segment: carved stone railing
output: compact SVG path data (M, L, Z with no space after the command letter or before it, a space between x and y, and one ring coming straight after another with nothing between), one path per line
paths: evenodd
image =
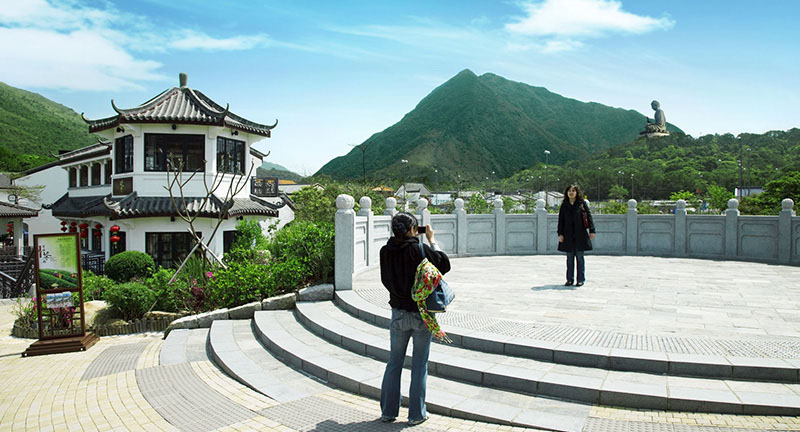
M677 200L674 215L639 215L636 209L637 201L629 200L627 213L622 215L593 215L597 233L591 253L613 255L640 255L752 261L777 264L800 265L800 220L793 211L794 203L790 198L782 201L782 209L777 216L741 216L738 209L738 200L730 199L724 215L687 215L685 201ZM500 199L494 200L494 209L491 214L466 214L463 199L455 199L455 211L451 214L430 214L427 200L419 199L416 215L421 224L431 224L441 248L452 257L509 255L557 254L557 215L547 213L542 199L538 200L534 214L505 214ZM386 209L383 215L374 215L371 209L371 200L366 197L360 198L358 215L354 211L355 200L346 194L337 197L336 229L336 262L335 281L337 290L352 288L352 275L378 264L378 252L391 235L390 219L397 211L395 198L386 198Z

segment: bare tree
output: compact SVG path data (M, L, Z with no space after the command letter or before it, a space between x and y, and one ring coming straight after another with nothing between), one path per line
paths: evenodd
M256 166L252 161L247 175L233 173L229 183L225 189L225 195L217 214L217 220L211 235L206 238L205 242L199 237L195 228L195 222L202 212L211 208L216 193L223 185L225 178L224 169L218 169L209 185L206 169L207 161L204 160L202 166L194 171L184 180L184 166L182 158L172 157L168 163L169 168L166 172L168 185L163 187L168 191L175 213L188 224L188 230L195 241L195 245L183 261L169 282L173 282L187 261L199 247L202 251L203 268L207 269L210 264L209 255L224 267L224 263L212 252L209 246L222 223L228 218L229 212L234 202L233 198L245 188ZM184 189L201 170L206 194L198 204L194 203L191 209L187 202L187 198Z

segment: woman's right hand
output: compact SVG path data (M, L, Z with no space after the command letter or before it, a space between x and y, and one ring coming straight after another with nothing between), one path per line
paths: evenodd
M564 241L565 240L563 235L558 235L559 243L563 243Z
M427 224L426 227L426 232L425 234L429 244L435 242L434 237L434 231L430 225L431 224Z

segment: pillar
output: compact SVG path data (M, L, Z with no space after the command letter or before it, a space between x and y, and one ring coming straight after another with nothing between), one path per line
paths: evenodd
M687 231L686 227L687 223L686 201L681 199L676 202L674 213L674 254L677 256L685 256L687 251Z
M352 289L354 266L355 226L355 214L353 210L355 202L353 197L345 194L340 194L336 200L337 212L335 216L335 274L334 285L336 290L348 290Z
M536 206L534 214L536 221L536 237L537 241L536 248L536 253L543 254L547 252L548 232L548 214L546 208L544 199L539 198L536 202Z
M787 264L791 261L792 232L791 228L792 224L792 217L796 215L793 209L794 203L792 199L786 198L781 202L782 209L779 214L778 219L778 262L782 264Z
M506 238L505 234L506 230L506 215L503 209L503 200L497 197L493 202L494 208L493 213L495 217L495 253L500 255L505 254L506 250L505 242Z
M637 201L631 198L628 202L628 210L626 216L626 250L628 255L633 255L638 253L638 220Z
M467 230L467 218L466 211L464 208L464 200L458 197L454 202L455 208L453 214L456 215L457 234L456 239L456 247L457 255L462 256L467 253L467 239L468 235Z
M725 212L725 256L733 257L737 256L738 236L738 218L740 213L738 209L739 201L735 199L730 199L728 202L728 208Z

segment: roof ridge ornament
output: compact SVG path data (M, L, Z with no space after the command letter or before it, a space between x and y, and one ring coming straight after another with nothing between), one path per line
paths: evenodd
M186 73L182 72L180 73L179 74L179 83L180 87L187 87L188 77L188 76Z
M124 114L115 104L113 97L111 100L112 109L113 107L114 111L118 113L119 114Z

